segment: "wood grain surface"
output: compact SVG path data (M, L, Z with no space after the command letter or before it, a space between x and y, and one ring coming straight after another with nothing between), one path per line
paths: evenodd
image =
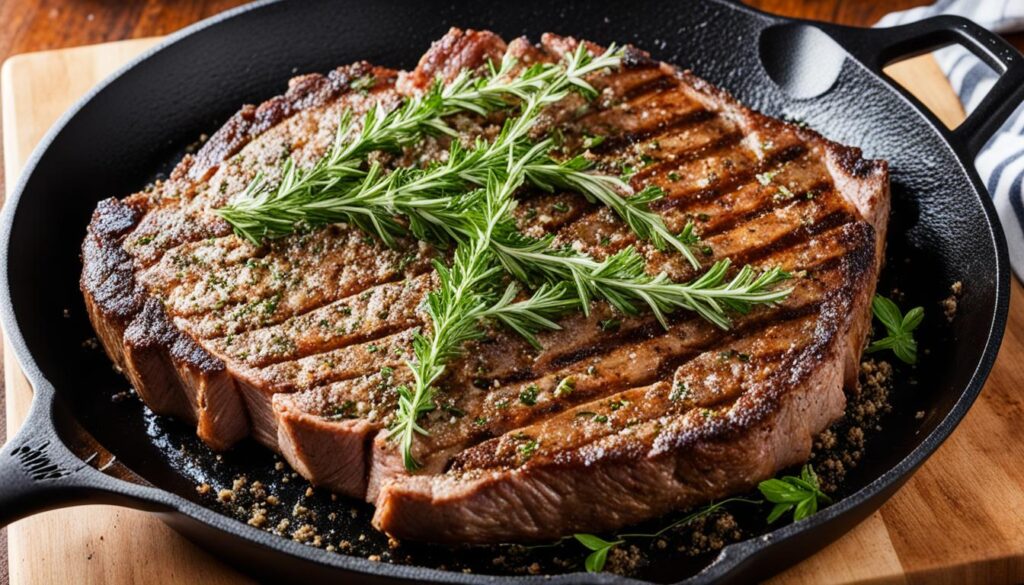
M1022 476L1014 474L1024 456L1014 425L1024 413L1024 405L1015 383L1024 380L1024 312L1020 285L1015 282L1010 325L996 369L978 403L948 443L885 507L834 545L778 578L774 582L1024 582L1024 498L1021 494ZM236 572L223 566L147 515L117 508L92 506L40 515L12 526L10 582L19 584L58 583L186 582L201 579L206 583L245 582ZM165 34L240 1L112 2L98 0L69 3L4 0L0 2L0 59L19 52L131 37ZM5 169L0 176L13 180L34 144L67 106L110 71L154 41L142 40L13 59L5 68L0 84L3 90ZM791 2L768 0L748 3L785 15L867 25L889 11L923 3L919 0L887 2L839 1ZM964 115L933 61L926 58L895 65L890 73L911 89L951 126ZM13 432L32 395L18 368L7 366L4 377L8 395L7 412ZM7 584L6 548L0 538L0 584ZM951 473L952 469L974 469L973 475ZM1024 36L1010 37L1018 47L1024 47ZM5 426L0 408L0 440ZM14 363L5 350L5 365Z

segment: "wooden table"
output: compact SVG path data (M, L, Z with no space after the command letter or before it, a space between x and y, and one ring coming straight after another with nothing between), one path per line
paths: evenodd
M184 1L139 1L108 3L95 0L64 4L56 1L4 0L0 5L0 60L17 53L122 39L164 34L242 2L236 0ZM137 548L130 559L96 559L96 563L108 568L90 572L93 577L104 576L105 581L148 579L158 574L163 582L203 579L229 583L238 575L216 563L158 523L135 512L94 508L94 513L107 514L109 523L135 527L140 521L152 531L145 543L158 548L158 561ZM943 565L937 559L957 558L965 551L942 549L951 545L928 546L892 539L890 547L878 548L869 535L885 528L885 509L846 537L861 546L846 547L861 553L850 557L844 548L832 547L816 557L816 562L804 563L787 574L787 581L822 580L831 576L823 567L836 567L837 574L867 578L887 573L866 571L866 567L912 565L915 569L914 578L938 576L928 568ZM859 25L870 25L888 11L925 3L920 0L901 0L882 3L846 0L818 0L808 3L777 0L761 0L748 3L781 14ZM980 562L957 575L943 574L949 580L1024 574L1019 559L1000 556L1006 547L994 546ZM58 577L75 578L74 567L82 558L39 558L32 564L45 568L42 572L11 575L16 583L46 582L30 577L48 575L52 583ZM936 517L922 509L921 517L899 518L923 530L948 530L946 520L959 520ZM992 384L1013 384L1013 380L1024 380L1020 367L1003 356L1000 361L1005 373ZM923 486L898 494L896 500L919 497L918 489L935 489L945 497L955 497L956 486ZM97 555L115 548L98 541L79 552L87 564ZM0 531L0 585L8 584L6 542ZM1019 316L1008 331L1009 341L1021 347L1024 328ZM1024 542L1024 534L991 534L1008 546ZM955 104L928 104L955 117ZM906 80L921 75L920 69L904 68L900 73ZM120 46L125 54L136 52L145 41ZM0 441L6 427L4 410L0 408ZM970 416L996 417L990 423L999 423L998 413L974 414ZM1010 38L1019 47L1024 47L1024 34ZM915 509L904 501L897 514ZM51 567L67 565L68 572L54 572ZM970 549L986 543L958 543ZM8 410L20 410L21 405L8 404ZM1007 509L1003 513L1013 515L1021 512ZM50 551L68 554L58 546ZM6 372L7 376L17 378L20 373ZM26 153L8 153L22 159ZM5 176L0 169L0 188ZM1020 302L1019 286L1014 293Z

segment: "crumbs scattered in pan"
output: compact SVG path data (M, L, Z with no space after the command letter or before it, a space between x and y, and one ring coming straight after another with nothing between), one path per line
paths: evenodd
M950 290L951 294L940 302L940 305L947 322L952 323L956 316L958 309L958 301L962 294L963 288L962 282L958 281L951 285Z
M889 362L867 358L861 364L859 391L848 392L848 403L844 417L835 423L815 440L810 461L818 475L823 491L833 493L839 489L850 470L856 467L864 456L866 440L870 433L881 430L880 420L891 411L890 394L893 384L893 368Z

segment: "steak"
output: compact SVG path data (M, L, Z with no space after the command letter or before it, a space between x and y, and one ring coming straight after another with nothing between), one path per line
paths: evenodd
M844 412L846 389L854 390L884 248L889 206L887 167L808 129L760 115L700 78L629 48L621 69L593 77L600 96L590 103L574 95L546 111L538 131L557 129L564 153L583 151L609 173L630 165L634 189L658 184L666 193L654 206L674 233L694 219L706 248L706 265L720 259L763 267L780 266L794 275L792 293L780 304L758 306L723 331L687 311L670 315L667 330L650 315L625 316L596 301L589 316L567 316L560 330L540 334L540 351L511 333L494 329L451 366L436 395L437 408L420 422L430 435L416 439L413 452L424 468L409 474L388 434L400 385L411 381L412 334L427 321L420 304L437 283L430 262L446 253L410 239L390 247L348 225L331 225L256 245L239 238L213 211L242 194L258 172L275 181L286 158L308 167L330 147L343 110L357 117L379 101L391 107L432 84L511 53L523 64L556 60L578 45L575 39L547 34L537 46L519 38L507 44L490 32L453 30L429 49L414 72L402 72L362 63L292 79L286 94L239 111L193 155L185 156L168 179L121 200L110 198L98 204L83 244L81 290L102 344L153 412L194 421L199 436L214 449L227 449L247 435L283 455L295 470L316 485L377 504L374 525L395 537L457 543L528 541L614 529L745 490L809 456L813 438ZM649 271L685 281L699 274L677 254L659 251L634 236L611 212L573 193L525 192L516 211L519 225L529 235L548 235L600 260L632 244L646 257ZM446 139L430 137L403 154L380 155L386 165L410 165L444 156ZM467 137L494 135L501 119L464 116L451 121Z

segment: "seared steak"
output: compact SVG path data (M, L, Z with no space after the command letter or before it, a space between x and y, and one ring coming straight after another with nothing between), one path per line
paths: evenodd
M668 331L649 316L627 318L596 302L591 315L565 318L562 330L544 334L540 352L512 334L496 330L452 366L437 395L438 408L421 421L430 434L417 440L414 453L426 467L413 475L404 470L396 445L386 438L397 400L395 387L409 381L412 333L426 321L419 304L436 282L429 263L437 251L409 240L392 249L350 226L334 225L255 246L235 236L213 210L241 195L258 171L275 178L285 157L308 166L329 147L344 109L358 115L375 103L398 104L403 97L512 51L522 63L557 59L577 41L548 34L537 47L519 38L508 45L491 33L454 30L431 48L414 72L405 73L361 63L294 79L285 95L239 112L193 156L186 156L168 180L127 198L100 202L83 245L82 291L103 345L153 411L193 420L200 438L222 450L248 435L280 453L312 483L376 503L375 526L398 537L453 542L490 542L546 539L577 531L605 531L744 490L809 456L812 438L843 412L870 321L870 303L882 257L889 203L887 167L805 129L754 113L708 83L630 48L621 70L592 79L601 96L589 104L574 96L548 112L541 125L557 129L567 154L585 148L608 173L633 166L632 186L660 185L667 195L655 205L674 232L695 219L705 243L707 264L722 258L766 267L779 265L794 274L792 294L780 305L758 307L723 331L687 312L672 315ZM677 254L660 252L637 240L611 212L570 193L523 193L517 214L521 227L530 234L556 233L557 240L600 259L633 244L646 256L650 272L666 271L678 281L697 275ZM444 152L444 140L433 138L386 164L413 164ZM455 122L469 135L490 135L501 120L466 117Z

